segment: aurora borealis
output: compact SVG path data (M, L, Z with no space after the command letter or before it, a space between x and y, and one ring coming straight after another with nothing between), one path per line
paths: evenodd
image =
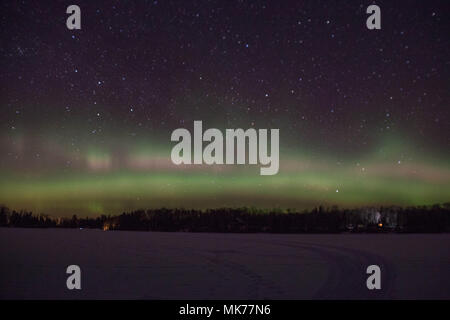
M426 205L450 201L449 31L448 2L434 1L376 1L382 12L382 30L367 30L365 9L372 1L186 1L78 1L82 14L82 30L68 30L65 25L67 1L41 1L34 3L3 1L1 5L2 25L0 88L0 203L14 209L26 209L60 216L114 214L140 208L174 207L201 208L240 206L307 209L315 206ZM192 130L194 120L202 120L206 128L280 128L280 170L276 176L259 176L259 166L202 165L174 166L170 158L172 131L177 128Z

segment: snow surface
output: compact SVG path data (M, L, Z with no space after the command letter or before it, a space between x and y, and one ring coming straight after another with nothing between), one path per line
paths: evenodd
M347 234L307 235L181 233L137 232L66 229L24 229L0 228L0 299L7 299L450 299L450 234ZM381 291L369 291L366 286L366 267L374 263L381 267ZM66 267L72 263L81 267L81 290L68 290L66 286Z

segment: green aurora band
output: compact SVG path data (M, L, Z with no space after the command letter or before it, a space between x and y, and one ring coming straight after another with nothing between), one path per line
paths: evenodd
M197 208L238 207L310 209L318 205L327 206L353 207L377 205L427 205L450 201L450 168L444 157L419 154L401 139L392 137L370 152L356 155L340 156L310 152L288 151L282 149L280 153L280 172L273 176L259 176L259 165L231 165L211 166L204 165L174 166L170 159L171 143L136 143L125 152L109 152L105 147L97 148L93 144L78 154L69 153L65 158L73 160L71 168L63 168L58 165L46 166L45 152L40 155L41 165L33 167L27 160L27 170L3 170L0 176L0 203L15 209L25 209L58 216L113 214L136 209L167 207ZM63 148L45 140L49 146L47 150L49 154Z

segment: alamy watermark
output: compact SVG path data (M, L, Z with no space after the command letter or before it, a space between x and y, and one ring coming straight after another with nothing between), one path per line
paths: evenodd
M173 131L171 137L171 141L180 141L173 148L171 154L171 159L173 163L177 165L184 164L205 164L209 165L218 164L245 164L248 157L248 164L260 164L264 166L260 168L260 175L274 175L278 173L279 167L279 129L270 129L270 156L268 153L268 129L261 129L257 130L252 128L246 130L240 129L225 129L225 147L224 144L224 136L220 130L215 128L211 128L203 132L202 125L202 121L194 121L193 148L194 153L192 158L192 139L190 131L184 128L179 128ZM203 142L210 142L203 148ZM247 140L248 142L248 153L246 150Z
M67 279L66 282L67 289L72 290L74 289L81 290L81 270L79 266L77 265L69 265L66 270L66 273L70 275Z
M371 265L367 267L366 272L366 273L370 275L367 279L366 281L366 285L369 290L380 290L381 288L381 270L379 266L377 265Z

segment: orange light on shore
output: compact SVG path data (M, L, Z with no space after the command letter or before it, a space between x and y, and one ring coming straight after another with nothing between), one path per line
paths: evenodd
M378 227L382 227L383 225L384 224L380 223L379 222Z

